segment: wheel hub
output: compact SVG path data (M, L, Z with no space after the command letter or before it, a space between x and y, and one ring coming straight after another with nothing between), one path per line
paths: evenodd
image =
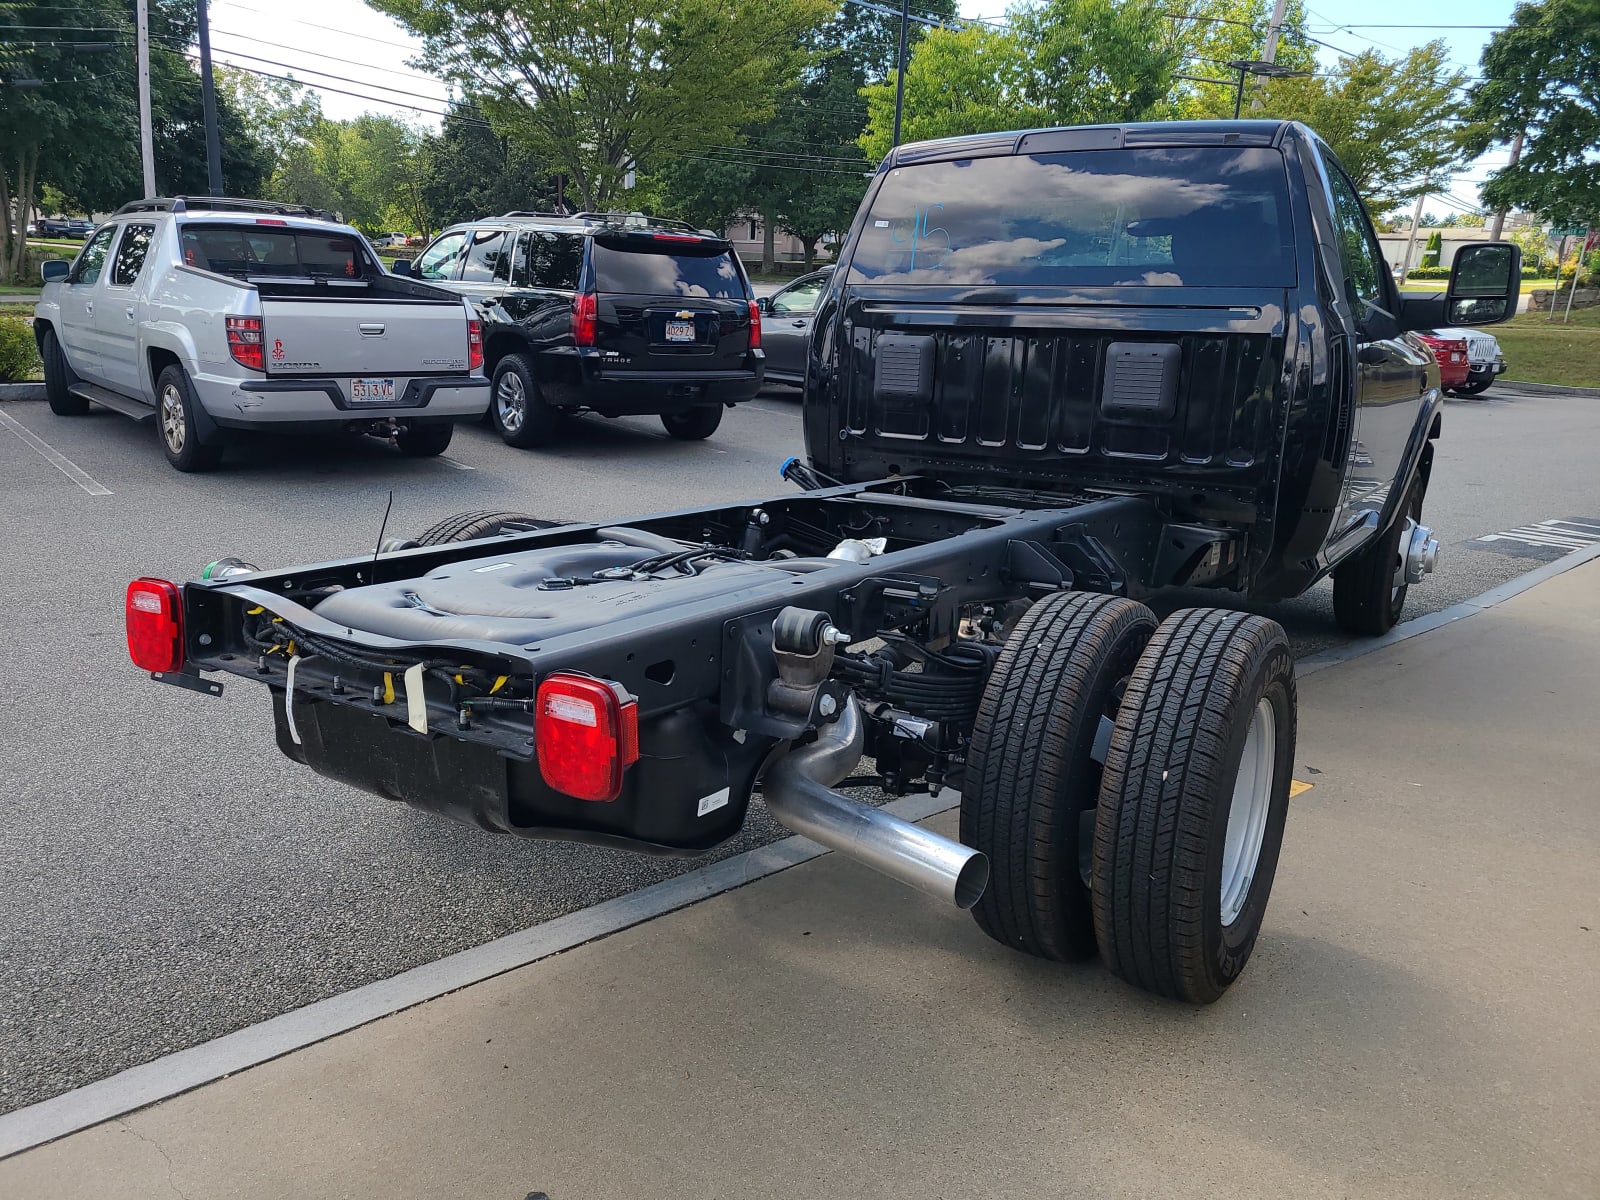
M514 434L520 429L526 414L527 400L526 391L520 378L515 372L508 370L500 379L496 389L497 416L504 431Z
M1270 701L1263 696L1253 712L1232 794L1224 844L1220 891L1220 915L1222 925L1227 926L1239 917L1249 894L1265 836L1276 770L1276 713Z
M1440 545L1429 528L1408 518L1402 543L1404 551L1404 576L1407 584L1420 583L1424 576L1435 570Z
M163 390L161 397L161 418L163 436L171 452L178 455L182 452L186 437L186 431L181 398L174 387L170 386Z

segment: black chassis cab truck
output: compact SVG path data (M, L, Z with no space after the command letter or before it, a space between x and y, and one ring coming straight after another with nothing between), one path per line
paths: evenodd
M158 680L217 693L217 671L265 685L281 752L322 775L498 833L693 856L736 834L755 795L788 827L973 914L984 931L1013 948L1058 961L1095 954L1131 984L1192 1003L1217 999L1245 965L1260 927L1284 830L1297 721L1292 656L1276 622L1225 608L1186 608L1160 622L1142 600L1164 587L1213 587L1257 597L1295 596L1331 572L1342 623L1367 634L1386 630L1436 547L1420 520L1440 406L1438 369L1407 329L1495 322L1514 311L1520 273L1515 247L1491 243L1461 250L1445 294L1397 296L1358 198L1326 146L1298 124L1246 121L1041 130L900 146L874 177L821 303L808 359L804 415L807 459L785 464L790 493L609 523L556 525L509 513L466 513L371 556L270 572L224 559L194 583L135 580L126 603L130 654ZM959 789L959 843L850 797L868 784L892 794Z

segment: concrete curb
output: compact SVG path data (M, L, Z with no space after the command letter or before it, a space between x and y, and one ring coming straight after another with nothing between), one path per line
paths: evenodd
M1536 383L1504 379L1500 379L1500 385L1542 395L1564 395L1595 398L1600 398L1600 388Z
M0 383L0 401L14 400L25 401L40 401L46 399L45 386L42 382L26 382L24 383Z

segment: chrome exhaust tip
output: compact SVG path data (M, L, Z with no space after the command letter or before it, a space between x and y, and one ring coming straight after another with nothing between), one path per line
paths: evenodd
M984 854L877 808L864 805L834 790L831 785L846 777L861 759L865 732L857 703L851 696L836 721L819 729L817 741L789 752L767 769L762 786L764 801L777 819L789 829L946 903L965 910L977 904L989 881L989 862Z
M1436 569L1439 545L1430 528L1408 519L1406 536L1405 577L1407 584L1420 583L1424 577Z

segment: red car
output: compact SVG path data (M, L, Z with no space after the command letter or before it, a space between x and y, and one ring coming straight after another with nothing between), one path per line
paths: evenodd
M1466 338L1442 336L1438 333L1420 332L1416 335L1432 350L1440 369L1442 389L1448 391L1468 383L1470 370Z

